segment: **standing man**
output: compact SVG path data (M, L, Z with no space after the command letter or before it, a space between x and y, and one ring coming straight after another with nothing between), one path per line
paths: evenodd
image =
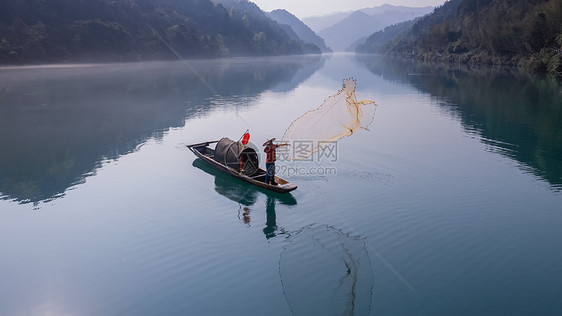
M278 185L275 181L275 171L276 151L277 147L282 146L288 146L288 144L273 144L276 138L273 138L266 141L263 145L265 147L264 151L266 154L266 174L265 181L267 184Z

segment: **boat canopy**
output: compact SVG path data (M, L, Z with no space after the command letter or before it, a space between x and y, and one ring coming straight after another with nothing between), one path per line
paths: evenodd
M259 169L259 158L258 153L254 149L239 142L237 142L225 137L218 142L215 148L215 160L239 172L241 168L243 169L242 173L249 176L254 175Z

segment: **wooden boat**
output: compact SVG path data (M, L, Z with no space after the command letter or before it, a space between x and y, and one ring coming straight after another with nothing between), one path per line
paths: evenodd
M258 167L256 172L251 175L247 175L233 167L220 162L215 157L215 150L208 145L220 142L218 141L209 141L190 145L186 145L196 156L217 169L244 181L265 189L280 193L286 193L295 190L297 186L282 178L275 176L275 181L278 185L273 185L265 183L265 177L266 173L264 169Z

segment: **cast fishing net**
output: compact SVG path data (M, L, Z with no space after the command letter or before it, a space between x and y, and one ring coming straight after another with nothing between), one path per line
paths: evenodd
M284 249L280 256L279 270L284 293L293 315L369 315L374 285L374 277L369 255L364 240L357 236L352 236L330 226L309 226L294 234L288 239L288 244Z
M331 144L343 138L351 135L360 129L367 129L372 122L374 117L376 106L374 101L366 100L358 101L355 95L356 80L352 78L343 80L343 88L335 95L329 97L317 108L307 112L293 122L285 132L282 142L290 144L282 152L286 159L305 159L310 157L314 153Z

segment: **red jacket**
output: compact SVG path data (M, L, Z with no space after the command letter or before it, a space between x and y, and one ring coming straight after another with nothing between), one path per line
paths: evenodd
M266 154L266 163L274 163L276 160L276 148L280 146L278 145L273 144L271 145L267 145L264 150L264 151Z

